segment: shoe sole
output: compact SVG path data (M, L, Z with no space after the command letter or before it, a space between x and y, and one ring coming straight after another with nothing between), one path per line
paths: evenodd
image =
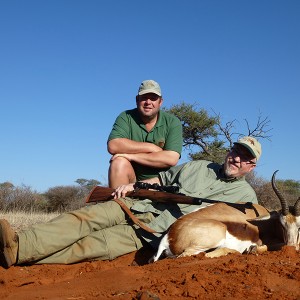
M4 268L8 268L16 263L17 249L18 245L17 236L13 230L12 230L10 225L6 220L2 219L1 221L0 219L0 263Z

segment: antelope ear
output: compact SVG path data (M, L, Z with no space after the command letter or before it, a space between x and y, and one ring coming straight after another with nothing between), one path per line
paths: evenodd
M263 221L272 219L270 215L264 215L266 216L261 216L251 219L247 219L248 222L257 221Z
M261 216L251 219L247 219L248 222L253 224L256 223L263 222L269 220L274 220L279 218L279 214L276 212L270 212L270 214L269 215Z

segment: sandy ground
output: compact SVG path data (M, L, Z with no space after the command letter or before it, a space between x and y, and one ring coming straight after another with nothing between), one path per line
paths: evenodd
M205 258L202 254L192 257L172 259L164 259L152 264L145 263L152 254L150 250L143 250L120 257L112 261L101 261L87 262L71 265L43 265L21 266L12 267L7 270L0 267L0 299L120 299L150 299L154 300L163 299L173 300L182 299L300 299L300 253L295 251L294 247L285 246L279 251L268 252L259 255L251 254L246 255L232 254L218 258Z

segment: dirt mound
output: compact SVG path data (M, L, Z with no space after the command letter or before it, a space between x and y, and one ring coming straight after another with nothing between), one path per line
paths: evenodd
M232 254L219 258L205 258L202 254L191 257L176 259L164 259L153 264L145 264L152 254L148 249L129 254L112 261L101 261L87 262L71 265L47 265L17 266L6 270L0 267L0 299L120 299L138 299L142 300L149 299L155 300L162 299L170 300L179 299L218 299L222 298L231 299L300 299L300 253L295 251L295 247L285 247L280 251L269 252L259 255L250 254L246 255Z

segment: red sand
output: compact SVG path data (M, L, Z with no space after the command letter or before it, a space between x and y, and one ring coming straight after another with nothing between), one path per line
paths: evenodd
M259 255L251 254L247 255L233 254L218 258L205 258L202 254L192 257L173 259L164 259L152 264L145 263L152 254L148 250L144 250L129 254L112 261L101 261L87 262L71 265L40 265L11 267L7 270L0 267L0 299L110 299L150 299L154 300L163 299L173 300L178 299L264 299L300 299L300 252L296 252L294 247L285 247L279 251L269 252Z

